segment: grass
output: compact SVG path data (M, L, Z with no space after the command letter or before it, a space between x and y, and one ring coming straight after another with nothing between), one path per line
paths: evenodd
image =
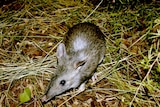
M84 0L80 1L76 1L72 0L69 2L62 0L58 0L54 2L51 0L25 0L15 3L6 5L0 8L0 84L0 106L3 107L7 106L12 107L21 106L22 107L27 106L31 107L33 106L40 107L42 104L39 98L43 95L46 87L50 79L50 77L56 69L56 60L55 51L57 46L62 40L69 27L73 26L74 24L87 21L94 23L99 26L102 31L106 36L106 53L104 61L97 69L97 80L93 82L91 80L87 83L85 92L79 93L75 90L62 95L53 100L45 105L45 107L54 106L72 106L91 107L89 106L104 107L138 107L151 107L160 106L160 38L160 7L157 3L143 4L136 4L134 8L132 9L126 6L126 8L114 9L108 9L108 7L101 7L100 4L95 6ZM20 105L19 96L27 86L31 91L31 100L21 105Z

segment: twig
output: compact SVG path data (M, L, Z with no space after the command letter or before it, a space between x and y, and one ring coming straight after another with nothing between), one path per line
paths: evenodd
M160 57L160 53L159 53L156 58L155 60L150 67L146 75L142 81L137 89L135 94L131 102L130 103L129 107L132 107L133 102L135 99L138 93L138 92L140 89L142 85L146 79L149 75L152 69L152 68L156 62L157 62L159 57Z
M94 13L101 4L103 1L104 0L100 0L102 1L100 2L99 3L93 11L81 22L84 22Z

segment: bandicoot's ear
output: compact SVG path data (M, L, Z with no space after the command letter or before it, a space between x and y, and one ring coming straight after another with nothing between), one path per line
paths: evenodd
M77 69L77 68L82 66L85 65L86 61L85 60L83 61L75 62L74 64L74 68Z
M66 54L66 49L64 44L62 43L60 43L57 48L57 58L61 58L63 55L65 58Z

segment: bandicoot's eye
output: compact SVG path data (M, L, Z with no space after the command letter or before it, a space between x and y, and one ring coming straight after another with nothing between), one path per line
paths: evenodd
M64 86L66 82L65 80L61 80L60 83L60 85Z

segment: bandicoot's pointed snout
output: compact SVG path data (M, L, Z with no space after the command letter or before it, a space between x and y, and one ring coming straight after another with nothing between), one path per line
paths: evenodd
M47 103L51 100L55 98L56 97L49 97L46 95L44 95L41 99L42 104L46 104Z

